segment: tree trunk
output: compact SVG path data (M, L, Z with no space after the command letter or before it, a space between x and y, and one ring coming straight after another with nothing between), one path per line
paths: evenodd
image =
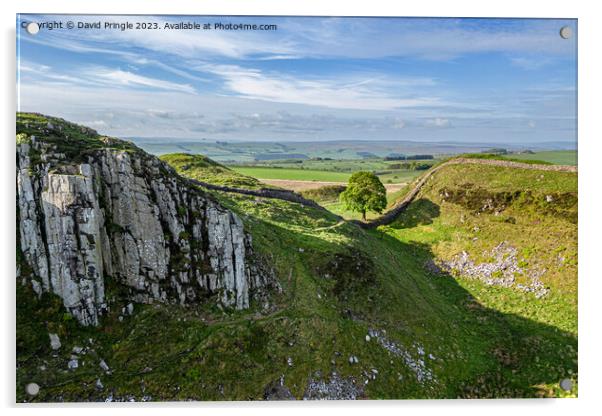
M366 210L363 210L362 213L362 218L365 223L366 221Z

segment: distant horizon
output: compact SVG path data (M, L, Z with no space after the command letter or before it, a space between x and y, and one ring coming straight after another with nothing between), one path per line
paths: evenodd
M318 140L302 139L297 140L281 141L276 139L254 140L238 139L234 138L228 139L220 139L205 137L200 138L190 137L174 137L152 136L144 136L136 135L134 136L126 136L116 137L126 140L176 140L196 142L206 141L211 142L253 143L279 143L283 144L304 143L319 143L326 142L330 143L343 142L379 143L383 142L388 143L401 143L430 144L428 143L437 144L480 145L486 145L490 146L497 145L503 145L503 143L495 143L483 141L440 140L430 140L426 141L418 139L346 139L342 138ZM569 145L576 144L570 140L555 140L550 141L519 143L507 143L506 145L516 147L526 145L564 144Z
M364 17L148 16L40 15L18 14L18 109L49 114L80 123L117 137L180 137L187 140L206 135L221 141L269 142L278 141L283 143L358 140L371 136L383 141L454 142L467 143L504 143L508 146L560 142L576 144L576 107L577 21L573 19L420 18ZM102 21L119 24L138 20L161 26L186 22L214 22L274 25L273 30L255 31L217 30L157 30L41 29L37 35L29 35L20 23L31 21L42 23L75 21L87 24ZM572 28L573 37L562 39L558 30L565 26Z

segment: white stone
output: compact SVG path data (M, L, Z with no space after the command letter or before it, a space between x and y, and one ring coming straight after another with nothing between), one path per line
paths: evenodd
M101 359L99 365L104 372L109 371L110 368L109 367L103 359Z
M49 333L50 343L52 350L57 350L61 348L61 344L60 339L57 334L53 333Z

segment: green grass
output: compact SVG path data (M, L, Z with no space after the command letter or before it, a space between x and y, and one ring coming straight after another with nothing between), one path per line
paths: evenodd
M383 184L392 183L404 183L411 182L415 178L421 175L423 171L394 170L393 170L378 174L377 175Z
M231 169L241 174L259 179L274 179L289 180L312 181L343 182L347 182L350 176L349 173L302 169L273 168L265 167L252 167L232 166Z
M577 152L572 150L563 150L561 151L547 151L535 152L531 154L513 154L511 157L516 160L521 161L525 159L535 160L547 162L558 165L577 165Z
M530 153L505 155L476 153L458 155L461 157L484 159L506 160L532 164L540 164L573 165L577 165L577 151L568 150L566 151L546 151Z
M406 161L387 161L382 158L362 159L349 159L338 158L330 160L318 160L314 159L302 160L274 161L255 161L250 163L246 163L240 166L251 167L270 167L317 170L331 171L352 173L359 170L377 171L400 170L394 166L404 163ZM435 160L429 160L420 162L435 163Z
M141 154L142 150L137 147L132 143L114 138L100 135L95 131L86 127L75 124L59 118L46 116L40 114L17 112L16 123L17 141L21 143L30 141L32 136L39 137L41 132L44 136L44 142L54 147L56 152L64 154L67 161L71 162L84 162L88 156L99 149L111 149ZM38 157L33 159L38 162Z
M341 193L346 189L346 185L327 185L316 189L312 189L301 192L302 196L308 199L311 199L319 203L330 202L334 202L338 201Z
M261 167L231 166L231 169L244 175L250 176L259 179L272 179L287 180L339 182L343 183L347 182L351 174L346 172L292 168L268 167ZM398 183L407 182L420 175L423 171L397 170L375 171L383 183ZM364 167L360 164L356 166L356 170L360 170Z
M267 186L260 183L257 179L241 174L202 155L194 155L183 153L175 153L173 154L167 154L160 156L160 159L175 168L178 173L192 179L213 184L250 189L265 187Z

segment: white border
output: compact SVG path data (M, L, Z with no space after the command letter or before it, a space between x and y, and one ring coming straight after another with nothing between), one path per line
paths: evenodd
M531 412L567 415L590 411L596 407L601 383L600 346L599 298L602 294L600 266L597 262L601 250L599 241L602 236L600 208L602 204L599 168L602 153L600 127L602 115L600 79L602 73L599 42L602 38L602 16L595 11L594 2L555 1L528 2L524 0L508 0L495 2L463 0L444 1L424 0L409 2L374 0L363 2L348 0L327 1L297 0L207 0L116 0L80 1L56 0L43 2L28 0L10 2L3 0L1 8L3 58L2 73L3 96L2 105L2 181L2 228L5 232L0 252L3 269L1 298L4 336L1 344L2 378L0 387L1 403L10 413L79 414L83 411L91 415L110 413L121 415L143 412L147 415L163 415L168 407L179 413L246 414L295 414L344 412L350 415L371 413L469 414L501 414ZM14 167L15 79L15 16L17 12L30 13L194 14L239 15L449 16L464 17L550 17L579 19L579 231L579 399L552 400L460 401L414 401L310 403L254 403L156 404L120 406L86 405L84 411L82 405L48 406L15 406L14 345L14 250L15 216L14 209L15 185Z

